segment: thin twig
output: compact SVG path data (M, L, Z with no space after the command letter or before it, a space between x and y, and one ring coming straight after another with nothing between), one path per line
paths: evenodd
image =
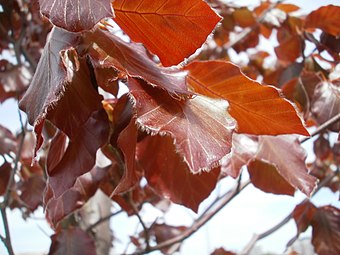
M322 132L331 126L339 121L340 121L340 113L339 113L321 125L314 131L310 134L310 137L303 138L300 142L301 143L303 143L315 136Z
M12 245L10 233L7 216L6 207L1 207L0 209L1 211L2 219L4 226L5 233L5 237L3 241L3 239L0 239L4 242L4 246L5 245L9 255L14 255L14 253Z
M188 238L196 232L203 226L211 219L222 209L235 197L245 188L250 184L250 181L248 181L240 185L236 185L236 186L230 193L230 191L226 193L226 194L223 198L217 206L216 204L216 208L212 209L210 212L203 215L198 219L197 219L191 227L179 235L164 242L160 243L157 245L150 247L148 250L138 251L132 254L138 255L139 254L145 254L153 251L160 250L167 247L171 246L177 243L182 242Z
M291 220L293 216L293 212L292 212L274 226L266 231L260 234L255 234L245 247L241 253L242 254L249 254L257 242L262 239L270 235L275 232L290 221ZM318 186L312 196L313 196L323 187L335 177L338 173L337 171L330 175L328 176L320 182ZM309 200L309 198L305 198L304 200L300 202L300 204L305 202Z
M101 218L97 221L91 225L86 229L86 232L89 232L96 227L101 224L105 222L115 216L125 211L121 210L120 210L115 212L114 212L106 216Z
M150 239L149 230L139 213L137 208L136 207L133 202L130 202L130 204L134 212L134 213L137 217L144 231L145 238L145 242L146 246L145 251L148 252L150 251Z

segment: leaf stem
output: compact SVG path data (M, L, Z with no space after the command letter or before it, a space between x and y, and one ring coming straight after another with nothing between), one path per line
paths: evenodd
M9 255L14 255L13 247L12 246L10 233L7 216L6 207L2 207L0 208L1 212L2 220L4 225L5 235L5 237L1 236L1 240L4 244L5 245Z
M105 222L115 216L123 212L123 210L119 210L119 211L114 212L102 218L101 218L91 225L86 229L86 232L89 232L96 227L101 224Z

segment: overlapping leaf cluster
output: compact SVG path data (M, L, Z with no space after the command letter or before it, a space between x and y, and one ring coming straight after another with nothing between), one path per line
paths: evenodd
M63 239L68 238L74 255L94 250L94 245L87 233L77 228L63 229L62 220L81 206L100 189L121 206L128 214L134 214L145 202L156 203L165 199L185 206L197 212L199 205L211 193L222 176L238 177L244 166L248 169L253 185L268 193L293 195L298 189L310 197L317 186L317 178L324 179L339 163L339 141L334 145L328 145L328 132L320 136L315 147L317 160L309 169L305 163L306 155L296 135L309 135L304 124L318 126L340 113L339 74L335 71L339 60L339 48L340 24L333 17L340 14L340 8L336 6L323 7L302 18L290 14L299 9L296 5L264 2L253 10L225 4L219 1L192 0L188 1L173 0L155 1L99 0L84 4L79 1L39 0L39 4L11 1L12 5L0 2L4 11L0 13L1 24L0 50L4 52L15 49L23 55L25 64L18 57L16 65L4 60L0 61L0 101L13 97L21 98L20 108L27 113L29 122L33 127L36 138L33 150L31 135L26 135L23 148L18 154L19 141L5 127L0 129L0 152L5 160L0 169L0 181L6 186L10 178L11 164L5 159L14 154L20 157L19 197L14 197L12 204L33 211L43 202L47 218L58 233L52 238L51 254L63 253ZM256 47L262 37L268 38L276 34L278 45L274 50L277 59L276 66L267 68L264 59L270 56L270 52L260 51L250 55L251 49ZM323 240L320 236L319 218L333 221L339 210L327 208L327 216L313 216L308 221L313 227L313 245L323 255ZM162 234L163 229L182 232L186 229L155 224L149 230L159 244L169 237ZM230 52L246 52L248 65L239 67L229 61ZM45 42L39 34L45 35L51 30L37 65L39 50ZM330 234L337 241L339 227L332 223ZM306 42L312 43L315 48L311 54L306 55ZM75 246L73 237L80 238L84 244L80 249ZM110 162L104 169L96 165L103 158ZM38 9L51 23L41 21L38 17ZM23 17L26 5L30 8L31 16ZM117 36L117 24L126 35ZM315 37L315 29L321 29L320 39ZM339 132L339 123L331 127L332 131ZM128 88L128 93L121 96L123 86ZM213 30L213 37L201 48ZM25 63L36 69L33 75ZM323 68L322 62L328 62L330 69ZM333 191L338 184L338 180L332 183ZM328 53L332 60L326 59L323 52ZM234 44L231 38L241 36ZM31 77L31 84L23 96ZM141 247L136 240L137 249ZM200 52L193 55L200 48Z

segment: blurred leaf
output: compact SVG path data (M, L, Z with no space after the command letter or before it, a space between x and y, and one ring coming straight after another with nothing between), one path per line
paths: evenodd
M326 6L323 6L307 15L304 27L307 29L315 28L319 28L328 33L336 37L340 36L340 19L338 18L340 15L340 6L330 5Z
M312 104L311 110L318 124L322 124L336 115L340 113L340 88L338 85L327 82L321 82L315 90L313 99ZM329 128L335 132L340 131L340 122L338 122Z
M49 252L49 255L92 255L96 254L96 249L94 241L91 236L84 231L79 228L71 228L67 229L63 229L55 234L51 237L52 241Z
M0 196L4 195L6 191L11 174L12 168L10 163L4 162L0 167Z

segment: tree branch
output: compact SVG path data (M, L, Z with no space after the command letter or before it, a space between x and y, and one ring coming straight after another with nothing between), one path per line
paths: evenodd
M310 137L302 138L304 139L300 140L300 143L303 143L315 136L319 134L331 126L339 121L340 121L340 113L325 122L321 125L314 131L310 134Z
M164 242L160 243L157 245L150 247L148 250L138 251L132 254L144 254L171 246L177 243L182 242L188 238L196 232L211 219L222 209L235 197L244 189L250 184L250 180L240 185L238 183L233 189L227 192L223 198L223 199L216 201L220 201L218 205L209 212L200 216L193 224L192 226L181 234Z
M291 220L293 216L293 212L292 212L274 226L266 231L260 234L255 234L251 240L250 240L241 253L242 254L249 254L257 242L262 239L270 235L275 232L290 221ZM333 174L328 176L320 182L320 183L315 191L312 196L314 196L317 192L334 178L334 177L339 173L335 172ZM309 200L309 198L307 198L300 202L300 204Z
M6 207L1 207L1 211L2 219L4 226L5 233L5 237L1 236L1 239L6 247L7 250L9 255L14 255L13 247L12 246L10 233L7 216Z
M113 217L125 211L121 210L120 210L115 212L114 212L102 218L101 218L97 221L91 225L86 229L86 232L89 232L96 227L101 224L107 221L108 220L109 220Z

